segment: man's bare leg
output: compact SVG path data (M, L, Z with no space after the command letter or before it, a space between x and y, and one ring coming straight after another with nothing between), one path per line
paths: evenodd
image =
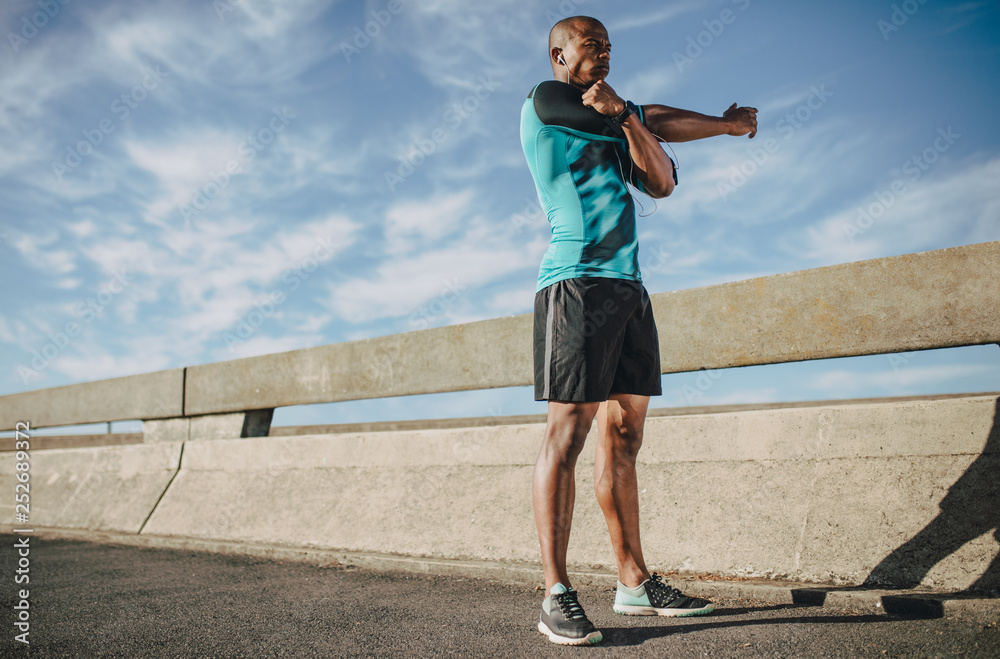
M637 476L635 467L637 454L641 446L645 419L650 397L644 396L613 394L608 402L602 404L597 414L599 437L595 460L595 489L598 501L605 516L616 560L619 581L629 587L636 587L650 576L643 559L640 537Z
M533 504L547 592L558 582L569 588L570 584L566 566L567 552L575 494L575 465L600 403L568 403L549 401L548 415L545 433L533 474Z

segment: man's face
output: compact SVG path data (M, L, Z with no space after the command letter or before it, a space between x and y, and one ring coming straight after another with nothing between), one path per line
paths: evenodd
M586 89L598 81L606 78L610 69L610 52L611 46L606 29L601 24L581 22L576 25L576 33L568 39L562 54L571 75L567 78L570 84Z

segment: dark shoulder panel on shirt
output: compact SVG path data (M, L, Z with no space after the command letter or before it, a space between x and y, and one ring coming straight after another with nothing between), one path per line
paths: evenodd
M535 112L544 125L557 126L595 135L624 139L624 132L606 117L592 108L583 105L582 101L583 91L569 84L554 80L549 80L541 83L534 88L529 96L533 101Z

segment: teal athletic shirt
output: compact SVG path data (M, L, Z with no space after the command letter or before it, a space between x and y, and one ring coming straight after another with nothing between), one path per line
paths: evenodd
M535 87L522 105L520 133L523 150L537 190L539 200L551 226L551 242L541 264L536 292L562 280L581 277L601 277L641 282L634 205L623 176L632 176L630 182L642 191L641 182L636 179L623 130L597 111L582 104L582 91L571 85L557 81L545 81ZM638 118L645 120L641 107Z

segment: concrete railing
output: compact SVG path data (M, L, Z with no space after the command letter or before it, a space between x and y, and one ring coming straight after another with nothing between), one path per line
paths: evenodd
M530 503L531 471L544 423L529 417L501 425L340 429L339 433L268 437L272 411L281 406L531 384L531 314L0 397L0 429L28 420L32 428L133 419L144 419L144 444L36 451L32 456L32 522L37 525L226 542L388 553L420 557L532 563L538 560ZM691 410L676 416L650 415L639 460L645 553L660 569L857 584L868 581L949 589L1000 587L997 528L1000 492L995 475L1000 467L1000 394L805 404L764 409ZM664 373L1000 342L1000 241L805 271L653 296ZM580 496L569 555L577 565L607 565L611 562L601 515L593 499ZM0 454L0 490L13 492L16 474L13 454ZM0 503L4 522L14 520L13 503ZM580 461L593 460L592 439Z
M651 296L659 333L662 373L668 373L995 343L1000 343L1000 241L821 268ZM150 439L167 441L222 436L267 436L273 409L284 406L526 385L531 384L531 313L498 319L9 395L0 397L0 428L13 429L15 422L30 419L34 428L143 419Z

